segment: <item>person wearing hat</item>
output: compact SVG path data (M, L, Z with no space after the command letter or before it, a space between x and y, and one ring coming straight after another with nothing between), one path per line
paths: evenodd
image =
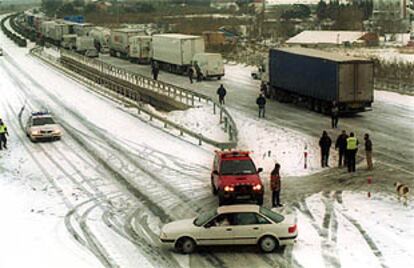
M7 139L6 134L7 136L9 135L7 130L7 126L4 123L2 119L0 119L0 150L2 150L4 146L4 149L7 149Z

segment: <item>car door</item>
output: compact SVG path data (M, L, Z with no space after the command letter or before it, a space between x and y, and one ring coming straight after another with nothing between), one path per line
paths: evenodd
M256 244L257 240L266 229L266 226L271 225L270 221L261 216L256 213L252 212L243 212L234 214L234 225L233 229L234 237L234 244Z
M230 214L222 214L218 215L207 223L201 229L197 238L197 243L200 245L229 245L233 244L233 228L231 219L232 215ZM223 220L227 218L228 222L223 225Z

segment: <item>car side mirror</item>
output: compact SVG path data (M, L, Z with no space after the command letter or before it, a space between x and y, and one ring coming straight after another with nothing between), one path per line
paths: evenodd
M216 170L214 170L213 173L213 175L219 175L218 171Z
M257 172L260 173L263 171L263 168L258 168Z

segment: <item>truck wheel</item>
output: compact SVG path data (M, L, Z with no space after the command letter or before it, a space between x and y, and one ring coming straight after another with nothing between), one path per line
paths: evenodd
M218 76L218 78L216 79L221 80L222 76Z

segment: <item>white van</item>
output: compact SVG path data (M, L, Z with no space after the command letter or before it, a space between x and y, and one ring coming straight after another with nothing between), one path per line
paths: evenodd
M193 60L193 64L197 63L201 70L202 74L204 78L216 77L220 80L223 75L225 74L223 60L221 54L217 53L198 53L194 55Z

